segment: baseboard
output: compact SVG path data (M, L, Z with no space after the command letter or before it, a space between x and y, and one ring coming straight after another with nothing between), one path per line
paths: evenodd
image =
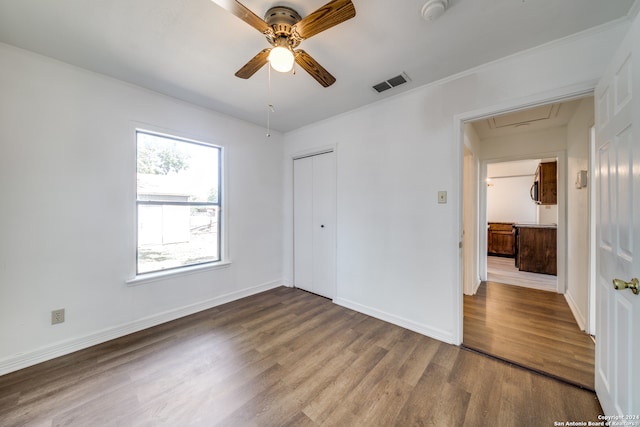
M367 306L341 298L337 298L333 300L336 304L370 316L421 334L450 344L454 344L453 335L449 332L437 328L433 328L429 326L415 322L411 320L398 316Z
M579 327L582 331L586 331L586 319L580 310L578 306L569 292L566 292L564 296Z
M272 289L283 285L282 281L272 281L257 286L226 294L193 304L174 309L136 320L129 323L106 329L77 338L67 340L29 352L0 360L0 376L15 371L80 350L114 339L183 317L252 295Z
M478 277L476 282L473 288L473 292L472 295L475 295L477 292L482 282L479 277Z

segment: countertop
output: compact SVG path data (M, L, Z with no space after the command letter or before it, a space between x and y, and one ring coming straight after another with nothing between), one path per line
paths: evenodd
M557 228L557 224L545 224L525 223L518 223L514 224L515 227L524 228L553 228L553 229Z

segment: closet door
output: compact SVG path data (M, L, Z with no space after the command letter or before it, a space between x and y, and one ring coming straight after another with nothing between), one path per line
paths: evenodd
M336 185L335 154L331 152L294 160L294 280L295 286L329 298L335 298L335 263L336 253L335 249Z
M313 156L294 160L294 191L293 193L294 201L294 285L299 288L313 292Z
M335 157L333 152L312 157L313 161L313 261L314 268L313 281L313 292L331 298L335 298L335 260L336 256L335 245L335 223L336 211L335 207L336 187Z

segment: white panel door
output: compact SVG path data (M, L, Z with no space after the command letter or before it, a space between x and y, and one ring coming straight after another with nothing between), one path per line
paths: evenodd
M336 181L335 158L334 152L330 152L294 160L294 286L330 298L335 298L335 270L336 256L335 241L336 207L335 203L336 195Z
M331 298L335 298L335 259L336 255L335 246L335 219L336 177L334 153L327 153L313 157L313 197L314 201L313 238L314 269L313 286L313 292Z
M294 285L299 288L313 292L313 157L298 159L294 161L293 171L294 191L293 190L294 206Z
M615 277L630 283L632 278L640 278L640 133L637 129L640 125L640 97L633 94L633 88L640 88L640 22L637 18L630 31L596 89L596 163L595 167L597 264L596 269L596 389L602 408L607 415L640 416L640 365L636 362L640 351L640 297L628 289L615 290L612 282ZM625 420L638 424L639 420Z

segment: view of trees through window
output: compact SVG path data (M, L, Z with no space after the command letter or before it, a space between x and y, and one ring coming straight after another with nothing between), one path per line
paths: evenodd
M138 274L211 262L220 261L220 174L221 148L209 144L141 131L137 131L137 270Z

